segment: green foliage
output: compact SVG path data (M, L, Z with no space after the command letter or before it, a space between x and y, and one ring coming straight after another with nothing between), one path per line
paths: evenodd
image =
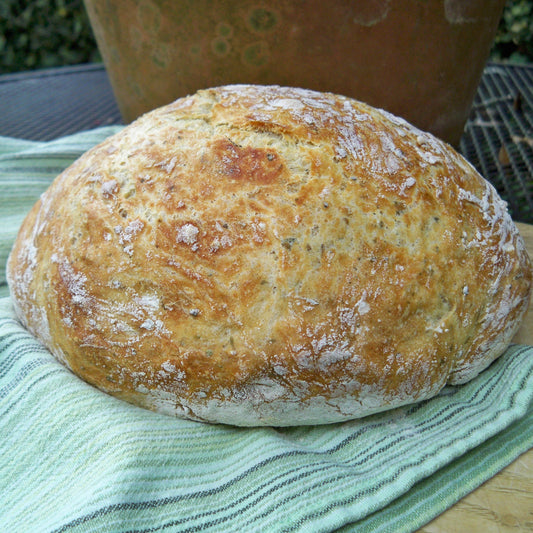
M529 63L533 62L533 0L507 0L503 15L499 25L498 32L495 39L491 56L492 60L507 60L516 63Z
M100 57L82 0L0 0L0 73L4 73L82 63L100 61ZM491 59L533 63L533 0L507 0L491 54Z
M0 73L11 72L64 65L98 61L100 57L94 39L82 0L0 0Z

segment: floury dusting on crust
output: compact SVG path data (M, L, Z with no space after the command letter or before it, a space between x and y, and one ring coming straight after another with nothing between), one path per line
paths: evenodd
M496 191L452 148L401 119L348 98L301 89L241 85L206 90L149 113L87 153L60 175L25 219L8 263L8 278L18 316L34 334L77 375L110 394L157 411L198 420L247 426L321 424L352 419L435 396L448 383L462 383L476 376L505 350L525 313L531 289L531 266L522 241Z

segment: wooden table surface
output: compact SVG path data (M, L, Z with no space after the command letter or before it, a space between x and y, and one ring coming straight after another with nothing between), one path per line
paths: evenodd
M533 448L518 458L509 466L468 495L447 511L419 530L419 533L512 533L533 532ZM533 301L523 323L513 341L517 343L533 345ZM517 225L523 237L530 256L533 260L533 226L519 223Z

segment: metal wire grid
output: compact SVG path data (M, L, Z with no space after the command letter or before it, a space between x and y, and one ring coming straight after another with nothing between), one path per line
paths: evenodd
M460 145L460 151L477 169L483 176L493 184L507 204L513 218L518 221L533 223L533 67L528 67L497 64L489 64L484 71Z
M48 69L31 72L0 76L0 135L33 140L46 141L81 131L112 124L120 124L121 117L103 64L86 65Z

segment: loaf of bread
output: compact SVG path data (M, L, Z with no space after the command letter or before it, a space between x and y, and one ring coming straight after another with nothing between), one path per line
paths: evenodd
M204 90L149 113L83 155L54 181L25 219L8 262L9 283L16 312L26 327L78 376L106 392L146 408L190 419L243 426L322 424L353 419L435 396L447 384L465 384L505 351L526 310L532 283L531 264L520 236L497 192L455 150L432 136L387 113L345 97L292 88L236 85Z

